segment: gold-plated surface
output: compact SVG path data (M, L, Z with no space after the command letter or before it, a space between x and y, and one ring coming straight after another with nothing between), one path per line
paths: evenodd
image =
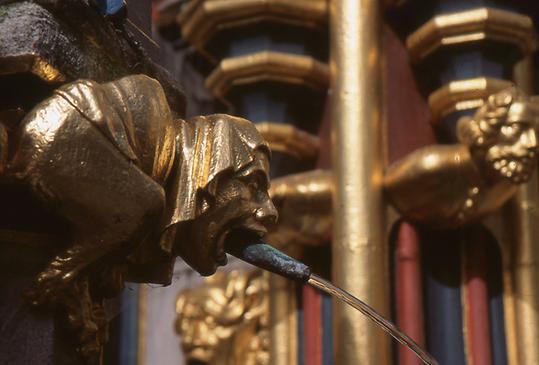
M504 319L506 340L507 356L509 365L519 365L518 356L518 349L517 324L515 308L515 300L511 258L511 242L506 241L507 245L502 245L503 279L503 299Z
M494 250L499 249L501 254L500 260L497 264L501 264L502 271L499 277L502 281L499 284L503 286L503 292L501 293L503 297L503 318L505 337L505 345L507 353L507 365L519 365L517 349L518 338L516 328L516 322L514 300L514 287L512 277L512 257L511 253L513 245L514 237L512 230L514 219L513 212L510 206L512 204L506 204L498 211L486 216L481 221L481 225L483 225L494 238L498 247L492 247Z
M413 61L417 62L423 59L441 47L449 45L481 41L487 39L513 44L520 48L524 55L533 53L537 48L537 36L532 19L528 16L509 11L485 7L459 12L436 16L418 29L407 38L406 44Z
M539 336L539 209L539 189L538 172L535 170L529 183L521 186L511 204L511 211L513 219L511 222L513 237L510 260L511 260L514 315L516 322L515 337L518 339L516 343L519 365L530 365L539 363L539 348L536 343ZM530 93L534 93L534 71L533 60L528 57L515 66L514 79L517 85ZM537 97L531 102L538 102ZM535 166L538 161L534 161Z
M273 245L290 250L298 249L302 246L317 246L325 244L330 241L333 221L332 210L333 181L331 171L323 170L316 170L308 172L285 176L273 180L270 190L270 195L278 211L280 217L277 223L269 229L268 239Z
M42 57L34 54L24 54L19 56L7 57L0 59L0 74L6 75L9 74L29 72L47 82L54 83L66 82L66 76L61 73L58 69L53 66Z
M296 55L272 51L262 51L256 53L222 60L218 67L210 74L206 80L206 85L211 92L217 97L223 99L229 90L235 86L270 80L293 84L305 85L318 90L326 90L329 82L329 71L328 66L308 56Z
M514 238L511 249L512 264L513 296L516 324L518 365L530 365L539 363L539 350L536 345L539 337L539 288L537 284L539 280L539 228L538 223L539 217L538 213L539 207L539 185L536 172L529 183L520 187L513 202L513 228Z
M55 257L38 276L29 296L34 305L46 304L65 308L69 327L80 336L82 352L90 356L96 353L107 338L104 299L118 294L126 278L131 281L169 283L175 257L180 256L197 271L204 275L213 274L218 265L226 264L224 239L232 229L245 229L262 236L266 231L264 226L275 222L277 213L268 195L269 149L253 124L243 119L224 115L215 115L184 120L173 120L162 88L157 81L146 76L136 75L105 84L82 80L66 85L55 91L53 96L37 105L23 120L18 131L17 148L6 172L13 180L27 186L42 203L68 222L72 233L69 247L58 247Z
M176 304L176 311L178 315L175 327L177 332L181 337L181 345L187 360L210 365L269 365L268 300L268 285L267 278L260 270L250 271L234 270L230 272L221 271L206 280L202 286L186 290L179 295Z
M296 365L298 357L297 321L296 314L297 310L296 295L296 284L285 278L274 274L268 274L270 291L269 297L270 319L269 323L270 337L270 365Z
M386 243L384 235L384 202L382 198L383 158L382 144L381 49L381 2L374 0L331 0L330 5L331 61L331 95L334 196L333 203L334 218L332 256L333 282L379 310L382 314L387 315L389 306ZM382 365L389 364L391 359L389 340L383 333L358 312L335 302L333 319L335 340L334 352L337 365L373 364Z
M272 151L276 151L284 153L297 159L303 161L307 161L315 159L317 157L320 147L320 142L319 137L303 131L290 124L275 123L269 122L256 123L257 129L262 136L266 141Z
M136 365L145 365L146 346L148 340L146 337L147 324L148 308L148 287L145 285L139 285L138 292L138 326L137 331L138 335L137 344L137 354Z
M429 97L429 105L432 112L432 118L435 123L451 113L458 111L470 110L475 109L483 105L487 97L492 94L509 87L513 84L509 81L484 77L453 81L437 90L432 93Z
M288 24L311 28L316 27L322 27L327 24L328 0L296 0L292 1L286 0L194 0L183 9L177 20L181 27L183 37L202 51L206 43L214 34L224 29L248 25L264 21L270 21L283 24Z
M419 222L431 224L440 228L457 227L475 220L501 207L517 190L517 185L529 180L534 170L538 149L536 129L539 128L539 105L531 102L529 97L513 87L489 96L484 106L478 109L473 118L462 118L458 125L458 133L461 144L449 145L434 145L420 149L391 165L386 172L384 183L387 196L392 205L408 219Z

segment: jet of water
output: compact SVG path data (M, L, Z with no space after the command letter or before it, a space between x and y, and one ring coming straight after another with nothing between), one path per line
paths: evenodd
M312 273L308 266L288 256L270 245L258 240L245 244L238 244L238 242L245 242L245 239L241 240L234 239L228 240L227 247L227 252L249 263L269 271L299 282L308 284L331 295L339 300L344 302L351 306L369 318L399 342L410 349L421 359L424 364L431 365L438 365L438 363L432 356L411 338L400 330L395 324L385 318L369 305L352 295L348 292L334 285L328 281Z

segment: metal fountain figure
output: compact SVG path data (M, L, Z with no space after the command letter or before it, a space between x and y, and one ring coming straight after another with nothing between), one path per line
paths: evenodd
M69 223L71 237L69 247L59 247L55 256L38 276L28 296L33 305L63 307L67 324L79 336L81 353L92 359L107 339L107 323L103 300L118 295L125 280L166 284L170 282L174 259L179 256L202 275L212 275L218 266L227 264L225 251L262 268L328 292L363 313L402 343L408 346L427 364L437 364L434 359L394 325L365 303L312 273L310 268L259 240L267 233L266 227L276 222L277 212L269 196L269 148L253 124L243 119L226 115L216 115L174 121L160 84L147 76L135 75L104 84L81 80L62 86L48 99L38 104L23 120L14 141L14 152L3 167L5 176L27 187L40 202Z

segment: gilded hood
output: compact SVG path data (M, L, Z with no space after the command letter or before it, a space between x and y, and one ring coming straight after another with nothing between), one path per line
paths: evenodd
M180 222L196 219L197 194L202 190L206 190L212 194L210 183L220 174L226 171L236 172L245 167L254 160L254 151L260 148L265 150L269 155L269 148L252 123L244 119L222 114L206 116L199 116L186 121L180 120L176 141L177 150L176 161L167 191L167 217L164 229Z

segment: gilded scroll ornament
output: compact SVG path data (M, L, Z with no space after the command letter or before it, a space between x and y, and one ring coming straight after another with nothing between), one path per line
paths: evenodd
M484 105L478 109L473 117L461 118L458 124L458 133L461 144L451 145L435 145L422 148L390 166L384 177L385 188L389 201L406 217L414 221L433 224L438 227L455 227L477 219L497 209L515 193L518 185L528 181L536 163L537 149L537 129L539 125L539 105L515 88L509 88L488 97Z
M144 75L135 75L105 84L81 80L62 86L25 116L14 139L15 151L9 160L4 176L27 187L38 200L53 212L66 220L70 229L70 244L66 247L58 246L56 255L36 278L34 287L28 295L34 305L45 305L64 309L68 326L77 333L81 342L80 351L92 357L106 340L106 317L103 300L118 295L125 280L166 284L170 282L172 265L176 256L180 256L203 276L213 274L218 266L226 263L224 244L230 230L247 230L260 236L266 233L265 226L276 219L276 211L268 195L269 148L253 125L244 119L223 115L214 115L174 121L160 83Z
M181 337L181 345L188 362L192 362L215 365L269 365L268 298L268 286L267 279L260 270L251 271L239 270L228 272L220 271L205 281L204 285L191 289L186 290L179 295L176 304L176 311L178 315L176 322L176 331Z

